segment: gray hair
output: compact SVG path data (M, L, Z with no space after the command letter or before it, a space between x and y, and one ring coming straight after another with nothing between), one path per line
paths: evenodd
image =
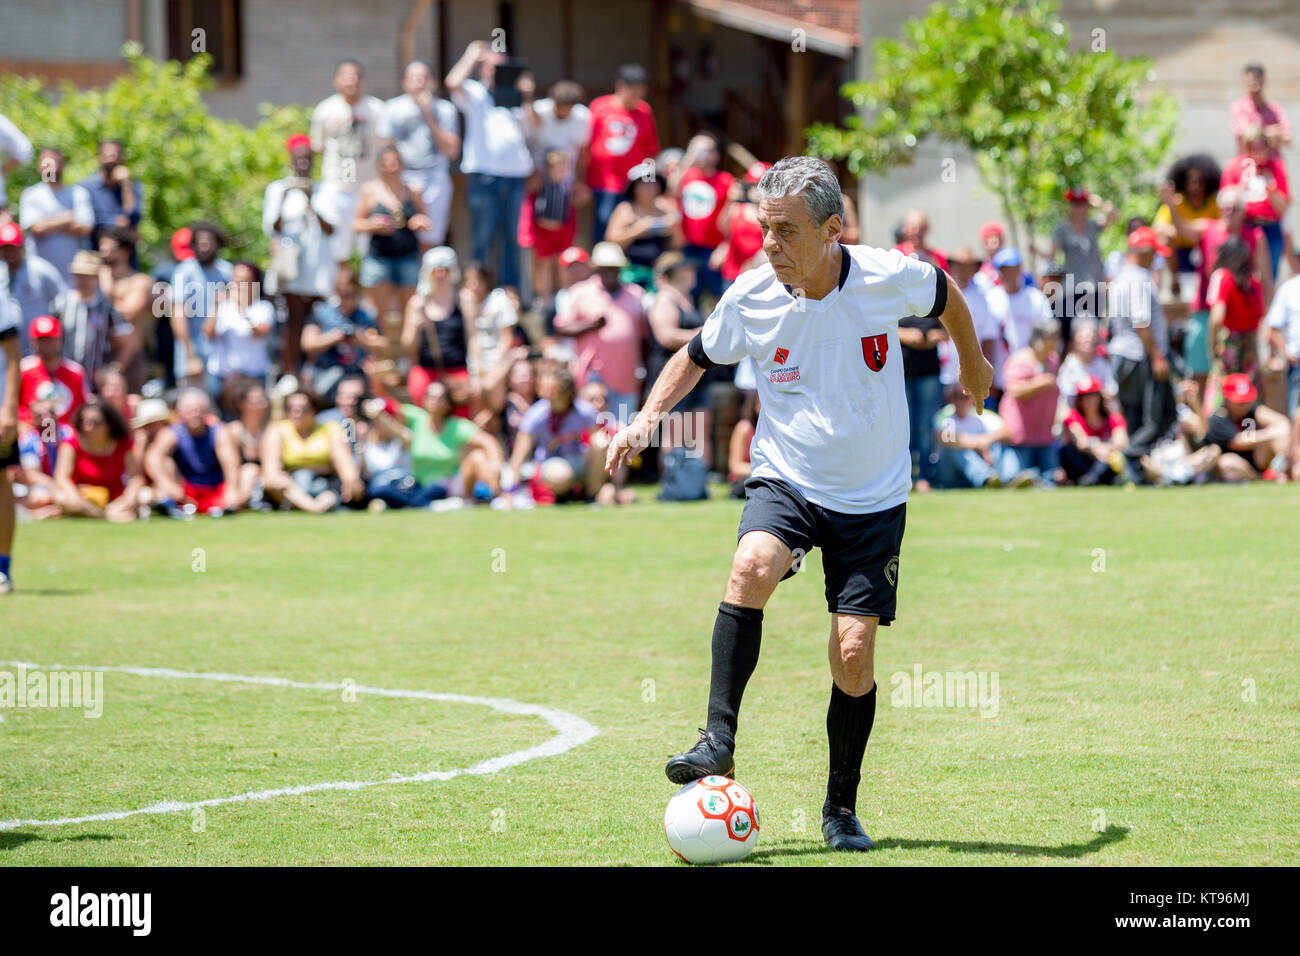
M1054 317L1045 317L1034 320L1029 336L1029 347L1034 347L1045 341L1059 337L1060 333L1059 321Z
M843 198L838 180L828 164L818 158L807 156L791 156L780 159L766 172L758 183L757 190L760 200L772 200L794 195L804 195L810 217L818 227L834 215L844 216Z
M182 401L188 398L196 400L201 404L205 411L211 409L211 399L207 392L200 388L191 386L181 389L177 394L174 406L179 407Z

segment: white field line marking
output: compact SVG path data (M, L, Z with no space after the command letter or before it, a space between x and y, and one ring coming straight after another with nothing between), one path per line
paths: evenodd
M27 819L0 821L0 832L23 827L70 825L118 820L137 815L175 813L227 804L267 800L280 797L335 790L359 790L375 786L450 780L461 775L491 774L534 759L558 755L592 740L600 732L592 724L568 712L504 698L493 698L415 690L388 689L331 682L300 682L276 677L183 671L166 668L110 667L44 665L18 661L0 661L0 665L52 671L59 670L100 671L166 679L189 679L319 691L352 691L375 696L482 705L503 713L540 717L557 730L557 735L536 746L487 759L467 768L395 776L378 780L324 782L250 792L190 802L166 801L135 809L45 820Z

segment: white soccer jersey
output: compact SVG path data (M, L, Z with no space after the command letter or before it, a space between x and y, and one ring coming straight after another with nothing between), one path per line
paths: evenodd
M723 296L700 332L705 357L718 364L735 364L749 355L756 364L761 411L751 452L752 476L784 479L811 502L840 513L861 514L886 510L906 501L910 487L909 420L897 326L902 316L934 314L941 302L940 283L947 279L930 264L894 251L865 246L843 246L850 266L840 285L821 300L798 299L780 282L770 264L742 274Z

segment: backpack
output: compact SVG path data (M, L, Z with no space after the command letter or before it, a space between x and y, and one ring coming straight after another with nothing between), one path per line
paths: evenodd
M690 456L685 448L674 448L661 456L662 485L658 497L659 501L689 501L704 500L708 498L708 470L701 456Z

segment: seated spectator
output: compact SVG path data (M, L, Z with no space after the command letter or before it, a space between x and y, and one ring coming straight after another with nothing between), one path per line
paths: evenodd
M1060 339L1056 318L1037 318L1029 333L1029 344L1008 356L1005 368L1006 389L998 409L1007 427L1007 442L1015 452L1020 470L1031 470L1040 482L1047 485L1053 485L1058 464L1053 439L1053 426L1056 419L1059 391L1056 380L1057 349Z
M399 323L419 279L420 258L418 233L430 229L433 224L425 214L422 198L403 181L404 166L398 148L390 145L380 151L377 161L378 177L363 185L356 211L354 229L356 233L370 235L368 250L361 263L360 283L370 294L373 305L381 321Z
M1286 417L1258 401L1258 391L1247 375L1235 373L1225 377L1223 388L1224 404L1207 420L1204 443L1218 447L1221 453L1217 461L1217 472L1222 481L1236 482L1260 479L1284 481L1287 476L1286 462L1290 451L1291 437L1290 423Z
M501 453L498 445L471 422L451 415L451 402L445 384L436 381L426 388L422 407L403 405L401 411L409 439L410 473L399 477L394 469L381 481L371 481L371 494L394 507L426 507L435 501L447 498L473 498L480 501L489 501L498 494L501 469Z
M468 372L468 330L466 322L466 308L475 302L468 290L458 288L460 279L456 252L449 247L441 246L430 250L423 258L420 281L416 293L408 302L401 337L401 347L411 367L407 383L408 393L413 403L422 405L424 392L432 381L442 380L447 374Z
M271 500L284 509L292 508L320 514L362 498L364 491L359 472L343 429L336 423L316 421L321 401L313 394L299 388L285 399L286 417L271 424L265 431L261 456L264 489Z
M190 511L183 506L190 505L197 511L216 518L238 510L247 503L258 475L256 465L241 465L237 445L228 430L210 419L211 406L207 395L198 389L185 389L176 401L176 423L161 431L145 455L145 469L153 485L155 502L168 516L183 517Z
M330 300L316 304L302 331L301 345L306 364L306 378L315 392L327 401L333 401L335 389L344 376L358 374L366 376L372 356L384 354L388 347L387 338L378 330L375 316L361 304L361 290L352 267L346 263L338 265L333 296Z
M513 346L519 318L519 300L512 290L502 287L494 287L494 275L490 268L480 263L472 263L465 269L464 284L464 295L459 299L467 330L468 366L471 378L480 383L493 369L503 354Z
M172 422L172 411L162 398L145 398L138 403L135 413L130 420L136 452L141 455L142 462L147 456L149 447L153 440Z
M937 476L941 488L1023 487L1033 482L1034 472L1022 470L1016 452L1006 444L1009 434L1004 422L996 413L986 410L981 414L976 413L973 399L959 384L948 388L947 396L950 404L939 411L934 421L939 447Z
M1264 310L1261 282L1253 275L1250 250L1245 241L1234 236L1228 238L1219 248L1205 302L1210 308L1209 325L1212 353L1220 365L1223 375L1242 373L1258 384L1259 374L1257 338Z
M117 409L124 419L130 420L134 415L141 397L129 392L127 379L120 366L114 362L105 366L97 376L93 390L101 400ZM144 449L136 449L142 453Z
M539 182L535 190L527 194L522 205L518 229L519 247L532 250L531 278L534 299L545 308L559 284L559 254L572 244L576 230L576 208L573 179L567 151L555 148L546 154Z
M113 354L129 350L122 341L135 335L133 327L122 319L100 285L101 260L96 253L83 250L75 254L69 266L72 287L56 296L51 314L58 319L64 331L64 357L78 363L90 380L94 381L102 368L112 360Z
M1072 402L1080 384L1093 376L1102 383L1102 393L1107 403L1115 402L1117 394L1117 385L1112 368L1104 356L1098 354L1100 326L1097 320L1089 316L1079 316L1074 320L1069 351L1062 363L1056 379L1063 402Z
M586 497L595 499L607 480L604 470L607 442L604 431L597 427L597 411L586 401L576 398L576 386L572 374L562 367L543 371L539 392L545 395L530 408L521 421L510 464L510 471L517 481L528 481L535 500L539 503L553 503L558 500ZM525 470L526 462L534 466Z
M72 433L58 449L55 476L59 506L64 515L103 518L116 522L128 522L136 519L145 483L129 425L117 410L94 397L76 409L71 420Z
M627 281L648 285L653 277L654 264L665 251L683 246L684 238L682 232L682 215L679 205L666 191L666 182L650 160L629 170L622 201L613 210L605 230L606 241L618 245L626 259Z
M254 380L243 380L233 392L231 404L235 411L235 418L224 426L230 433L238 449L241 465L250 464L257 466L260 472L262 447L269 415L269 404L264 384ZM256 503L259 496L254 491L252 503Z
M211 343L208 372L214 384L212 394L220 394L223 385L233 374L264 381L270 372L270 343L277 321L272 303L260 297L262 273L254 263L244 261L234 265L231 284L219 295L215 312L204 320L202 334Z
M22 359L20 384L19 417L21 421L31 421L30 405L38 399L49 397L53 403L55 416L60 423L71 424L73 415L89 396L89 386L83 368L77 363L63 358L63 330L58 320L45 314L36 318L31 324L30 333L35 353Z
M17 480L26 487L26 494L17 498L18 503L24 506L35 521L62 514L58 502L58 493L55 476L59 448L69 440L72 434L71 426L57 422L52 401L49 397L34 401L31 407L32 421L19 425L18 446L20 476Z
M1064 421L1064 433L1060 456L1061 465L1068 479L1081 486L1116 483L1128 477L1128 463L1124 453L1128 444L1127 428L1122 416L1106 409L1102 381L1093 375L1077 385L1071 408Z
M36 255L50 263L61 273L66 281L70 281L69 268L76 253L85 248L94 226L94 212L89 194L83 186L65 183L63 175L66 162L62 149L47 147L41 150L38 166L42 180L22 191L19 206L19 224L33 242Z

